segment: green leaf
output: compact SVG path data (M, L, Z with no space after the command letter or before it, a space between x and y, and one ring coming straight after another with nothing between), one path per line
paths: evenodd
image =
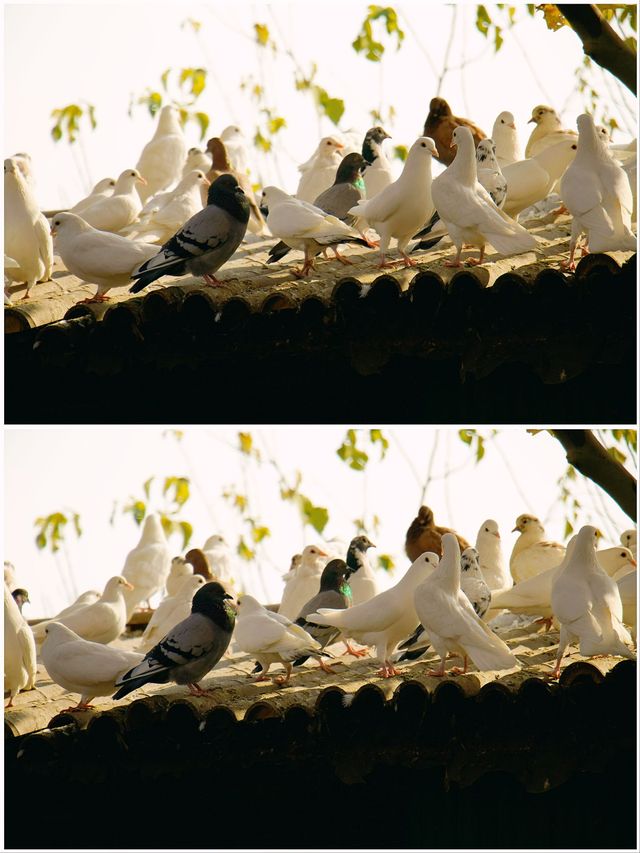
M189 522L185 521L178 521L177 525L181 532L183 537L182 550L186 550L189 543L192 537L193 533L193 527Z
M254 25L254 29L256 37L256 40L260 45L265 46L269 43L269 30L267 26L263 24L256 23Z
M267 139L263 135L258 128L254 137L254 144L265 152L269 152L272 147L272 143Z
M267 125L268 129L271 134L276 134L281 128L286 127L286 120L281 117L275 117L269 119Z
M251 433L238 432L238 435L240 450L243 454L247 455L251 455L253 447L253 439Z
M201 112L195 112L192 117L196 120L200 127L200 141L204 140L210 123L210 119L207 113Z
M329 519L329 514L327 509L322 507L310 507L305 513L306 522L315 529L318 533L322 533Z
M240 557L245 560L248 561L252 560L255 556L255 551L249 548L241 536L237 548L237 552Z
M485 6L479 4L476 8L476 27L483 36L487 37L492 21Z
M207 73L206 69L200 68L193 69L192 78L191 94L196 98L198 98L206 86L206 81Z
M385 456L389 446L389 442L383 434L380 429L370 429L370 439L373 444L377 443L381 443L381 454L380 458L383 459Z
M95 108L92 104L87 104L87 109L90 122L92 129L95 130L97 126L97 122L95 116Z
M326 91L322 89L318 89L318 103L321 109L330 120L337 126L345 110L345 105L343 100L329 97Z
M378 564L381 569L388 572L392 571L395 567L395 563L391 556L387 554L380 554L378 557Z
M626 460L626 456L618 448L614 447L608 447L607 450L608 454L616 461L623 465Z
M572 535L574 529L572 523L567 519L566 518L565 523L564 538L567 539L568 537Z
M59 125L57 123L51 130L51 134L53 138L56 142L60 140L62 137L62 131Z
M403 162L405 162L407 158L408 154L408 150L407 146L402 145L394 146L393 151L395 157Z
M150 486L154 479L152 475L148 480L144 482L143 486L143 490L148 501L150 498Z
M470 429L462 429L457 432L461 441L468 445L471 445L473 437L475 431Z
M47 543L46 535L42 531L36 536L35 540L37 548L41 550L46 547Z
M77 513L73 513L72 517L73 525L74 523L74 528L78 537L81 537L82 533L82 529L80 523L80 515Z
M269 528L265 526L254 525L252 528L252 534L253 540L256 544L260 542L271 535L271 532Z

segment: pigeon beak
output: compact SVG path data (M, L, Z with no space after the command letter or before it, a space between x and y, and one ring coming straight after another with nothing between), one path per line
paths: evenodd
M322 556L329 556L326 552L322 551L319 549L318 548L318 553Z
M635 559L631 558L630 557L629 561L632 566L637 567L637 563Z
M516 128L515 123L509 123L507 126L515 130L516 130Z
M132 591L135 587L132 584L125 580L124 587Z
M500 539L500 535L499 532L495 532L493 535L497 538Z
M452 141L449 147L452 148L453 148L457 147L457 143L452 140Z
M143 184L143 185L147 185L148 182L141 176L140 178L136 179L136 182L139 182Z
M205 175L203 181L206 187L211 185L211 181L208 180Z
M50 229L50 233L52 237L55 236L56 236L57 232L56 228L52 225Z
M518 527L517 526L513 528L511 532L516 532L518 531Z
M529 119L527 123L537 123L537 121L535 117L533 117Z
M344 144L343 144L339 142L334 143L339 150L344 148Z

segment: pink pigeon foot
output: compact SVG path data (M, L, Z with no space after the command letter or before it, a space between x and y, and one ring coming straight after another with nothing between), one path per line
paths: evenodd
M354 649L349 643L345 641L346 653L353 656L357 658L366 657L368 653L367 649Z
M551 629L553 622L553 617L547 617L536 620L534 624L538 624L546 626L545 634Z
M202 277L204 282L206 286L223 286L225 283L217 279L213 274L205 273Z

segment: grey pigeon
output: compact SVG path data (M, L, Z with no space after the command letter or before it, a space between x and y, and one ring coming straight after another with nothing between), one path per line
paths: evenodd
M112 698L119 699L147 683L166 683L172 680L178 684L187 684L192 695L206 695L207 691L202 689L198 683L218 662L228 647L234 627L236 615L234 609L225 601L232 598L218 582L209 582L199 589L193 598L191 614L177 625L155 646L149 651L140 663L118 678L115 685L121 687Z
M139 266L131 276L137 280L129 292L137 293L149 284L164 275L180 276L190 274L203 277L205 283L212 286L222 284L213 274L234 254L245 235L250 214L249 201L233 175L223 174L214 181L208 189L207 206L190 218L162 247L157 255Z
M484 580L479 564L479 556L476 548L470 547L463 551L461 557L461 587L477 615L482 618L487 611L491 602L491 590Z
M491 139L487 138L480 141L476 149L477 171L478 181L487 191L498 208L502 208L506 199L507 191L507 182L502 172L496 156L496 143Z
M362 171L367 165L367 161L356 151L345 156L338 167L333 185L326 189L314 200L313 205L343 221L350 226L356 222L356 217L348 213L349 209L365 197L365 186L362 176ZM284 241L280 241L270 249L267 263L274 263L286 256L291 249Z
M347 579L349 571L346 563L340 559L334 559L327 564L321 575L319 592L305 604L295 622L300 626L318 642L323 649L337 640L341 633L339 629L331 626L323 626L306 620L307 615L314 612L321 607L343 609L352 605L352 593ZM308 655L295 660L294 666L299 666L307 660ZM319 659L319 664L324 671L331 671L329 667Z
M22 613L23 605L26 603L30 603L30 601L27 590L22 588L18 588L13 590L11 594L15 601L21 613Z

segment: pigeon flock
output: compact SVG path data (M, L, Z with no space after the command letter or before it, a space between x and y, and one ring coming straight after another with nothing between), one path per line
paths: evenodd
M538 624L559 629L557 660L549 678L558 678L563 656L571 644L586 658L604 655L636 658L636 528L623 531L618 546L599 548L600 530L585 524L565 545L547 540L542 522L528 513L517 517L513 531L518 535L508 561L504 558L498 522L488 518L479 528L473 546L453 529L436 525L433 510L423 505L407 529L405 549L410 563L390 588L380 590L367 552L376 546L362 533L348 544L335 540L307 547L291 561L279 604L264 604L249 594L236 594L231 550L219 533L208 538L203 547L172 558L159 517L151 515L145 520L138 545L126 556L121 574L108 578L102 593L89 589L54 617L29 626L22 612L29 593L16 585L13 564L5 562L5 690L10 708L19 691L33 689L39 661L55 683L81 697L71 711L87 711L96 695L119 699L149 683L185 685L194 697L211 693L199 683L226 654L243 653L255 662L252 681L272 680L278 687L294 683L294 668L316 661L321 672L335 672L330 663L345 655L373 660L370 674L385 678L403 675L402 662L425 657L425 677L443 677L450 656L460 659L450 674L467 673L470 663L478 670L515 672L523 664L498 634L519 625ZM167 594L153 612L133 651L112 646L137 610L149 611L149 599L164 590ZM272 665L280 665L285 672L270 676Z
M446 266L483 263L487 244L507 255L536 251L541 245L517 220L522 213L559 196L558 211L572 214L570 253L562 268L575 269L575 252L635 250L637 240L630 227L635 208L636 142L612 146L608 132L585 113L577 118L577 131L565 128L553 107L539 104L532 111L533 130L522 154L514 117L508 110L497 115L489 138L472 120L456 116L443 97L432 98L422 133L411 145L399 178L395 178L384 144L390 135L379 125L362 134L351 131L322 138L310 158L299 166L300 178L294 194L274 185L263 187L259 198L254 194L256 173L251 166L251 154L240 127L231 126L207 141L206 150L187 149L178 110L169 104L161 109L153 138L145 145L134 168L125 169L117 178L103 177L86 198L46 219L37 204L31 158L24 152L5 159L5 301L12 281L26 284L25 300L36 282L50 280L55 253L69 272L98 289L87 302L108 301L109 291L129 286L134 294L164 276L201 276L206 286L220 285L216 274L244 242L271 236L277 241L269 251L267 263L278 262L292 249L304 252L303 266L289 268L295 277L307 276L314 267L316 257L331 248L338 262L351 263L337 249L350 243L378 249L377 267L417 265L411 253L427 250L449 239L456 253ZM461 260L463 248L478 248L479 256ZM432 179L432 159L447 168ZM395 241L400 259L388 259L391 240Z

